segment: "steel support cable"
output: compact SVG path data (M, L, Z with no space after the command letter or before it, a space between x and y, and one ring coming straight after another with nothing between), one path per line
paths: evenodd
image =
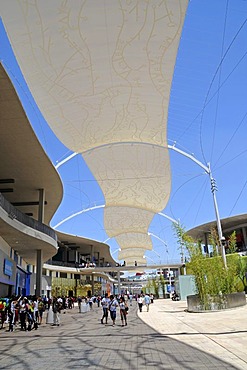
M229 214L229 217L232 213L232 212L241 196L247 184L247 180L246 180L237 198Z
M216 99L216 109L214 122L213 129L213 133L212 138L213 136L212 142L211 153L210 160L210 164L212 161L213 153L215 141L216 125L218 116L219 100L219 95L220 97L219 90L218 91ZM227 1L224 26L222 41L221 55L221 59L222 59L224 47L226 30L226 24L228 9L228 0ZM218 88L219 88L221 80L222 68L219 69L219 73ZM200 133L201 135L201 130Z
M241 156L242 155L247 152L247 149L246 149L234 157L230 160L226 162L220 166L219 166L215 169L217 170L225 166L233 161L237 158Z
M206 96L202 110L202 114L200 124L200 142L202 154L203 157L205 162L207 162L207 161L204 154L202 143L202 125L203 115L206 107L206 103L214 81L222 64L236 39L239 34L245 25L247 21L247 17L244 22L242 24L233 38L231 42L225 52L217 68L209 86L208 92L207 92Z
M196 175L193 177L189 179L178 187L172 196L171 195L170 202L172 202L172 200L181 188L187 184L191 181L205 174L199 174L197 175ZM172 209L172 205L170 205L170 210L171 214L174 219L177 219L174 214Z
M240 60L220 86L212 96L209 100L207 98L213 82L221 65L223 62L231 47L238 35L246 23L247 22L247 18L246 18L235 35L233 39L227 49L217 68L214 76L211 82L205 102L203 107L196 116L187 127L179 137L178 140L180 140L184 135L191 127L192 125L201 114L202 113L203 113L208 104L213 100L215 96L222 87L226 82L230 76L245 57L247 52L246 52ZM204 159L206 163L205 156L204 158Z
M199 213L202 205L203 199L204 199L207 185L207 179L205 179L203 186L201 188L202 190L204 186L204 188L203 193L201 199L198 209L198 210L195 216L194 220L194 224L195 224Z
M205 192L207 179L206 178L198 191L195 195L194 198L190 204L190 205L185 213L183 218L185 219L187 215L191 209L194 205L198 196L202 194L203 191L203 196L199 205L198 208L196 215L197 216L199 212L201 206L202 200L204 196ZM204 192L203 190L204 188Z
M206 107L207 107L217 94L218 92L225 84L236 69L246 56L247 54L247 50L232 70L225 79L220 86L215 92L212 96L207 102L205 106ZM187 127L179 137L178 140L180 140L184 135L191 127L192 125L197 119L201 114L203 110L204 109L201 109L196 116Z
M63 179L63 184L67 186L68 188L68 189L64 191L64 196L67 196L74 199L75 200L80 202L82 207L82 192L88 202L88 206L90 204L90 200L89 196L85 191L81 190L81 188L72 184L68 181L64 181ZM75 191L79 192L79 196L77 195L73 195L69 194L69 190L71 190L71 189Z
M79 189L80 203L81 208L82 208L83 202L82 195L88 200L88 204L90 204L90 198L88 194L84 191L83 192L82 185L81 181L79 181ZM77 173L78 180L80 179L80 175L81 171L80 170L81 166L79 164L78 156L76 156Z
M214 167L215 168L217 164L222 157L225 151L229 146L230 144L237 132L240 128L242 124L245 120L247 116L247 112L246 112L241 120L238 125L228 142L222 151L215 164Z

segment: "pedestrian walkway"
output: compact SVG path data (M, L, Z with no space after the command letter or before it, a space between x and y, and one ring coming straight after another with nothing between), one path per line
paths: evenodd
M121 327L120 315L118 311L116 326L106 325L101 324L102 309L94 305L93 310L86 313L78 313L78 307L61 314L61 324L58 328L44 323L37 331L23 332L17 330L11 333L0 330L0 369L29 370L78 369L82 368L111 370L115 369L136 370L153 369L158 370L165 369L169 370L178 369L196 370L213 369L247 369L246 358L241 357L235 348L232 352L218 340L224 340L231 332L240 346L247 342L246 324L240 325L239 318L243 315L241 322L246 322L246 307L231 311L231 315L224 313L222 317L226 326L218 316L218 326L214 327L215 323L214 314L189 314L184 311L185 306L183 302L173 302L169 300L156 300L150 307L150 311L145 313L145 306L142 313L137 313L137 306L134 301L128 315L128 326ZM212 351L212 341L216 347ZM233 324L228 323L229 319L233 320ZM238 319L234 320L236 311ZM222 352L218 352L218 348L222 348Z
M145 305L142 312L137 315L147 324L162 335L197 349L203 352L214 356L220 359L224 359L225 362L234 366L238 369L247 369L247 306L234 309L214 312L200 313L190 313L186 312L186 301L156 300L154 304L150 305L149 312L146 312Z

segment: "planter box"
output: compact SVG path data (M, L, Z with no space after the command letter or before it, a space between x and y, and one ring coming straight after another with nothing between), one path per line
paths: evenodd
M234 308L246 305L246 297L245 292L235 292L237 293L233 293L222 296L215 296L209 297L208 303L208 307L206 308L201 305L198 295L191 295L187 296L187 311L190 312L208 312Z

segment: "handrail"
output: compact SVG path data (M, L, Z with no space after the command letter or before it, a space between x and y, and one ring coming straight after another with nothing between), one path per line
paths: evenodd
M42 222L38 221L27 215L22 212L16 208L8 201L7 201L5 197L0 193L0 207L4 209L7 212L9 217L14 220L17 220L22 223L28 226L49 236L55 240L56 241L57 241L57 237L56 233L52 228L47 225L43 224Z

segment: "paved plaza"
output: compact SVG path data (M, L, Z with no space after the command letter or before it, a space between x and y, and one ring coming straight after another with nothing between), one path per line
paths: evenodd
M85 313L79 313L76 307L61 314L61 326L53 327L48 324L43 324L37 331L23 332L18 329L10 333L4 330L0 331L0 369L30 370L47 369L51 370L58 369L131 369L191 369L195 370L212 369L247 369L247 353L246 349L247 339L247 306L240 308L223 312L195 314L185 312L186 302L174 302L170 300L155 300L148 313L143 307L143 312L138 313L136 302L130 307L127 326L121 327L119 313L117 319L116 326L112 327L110 321L108 325L101 325L100 320L102 310L95 305L92 311Z

